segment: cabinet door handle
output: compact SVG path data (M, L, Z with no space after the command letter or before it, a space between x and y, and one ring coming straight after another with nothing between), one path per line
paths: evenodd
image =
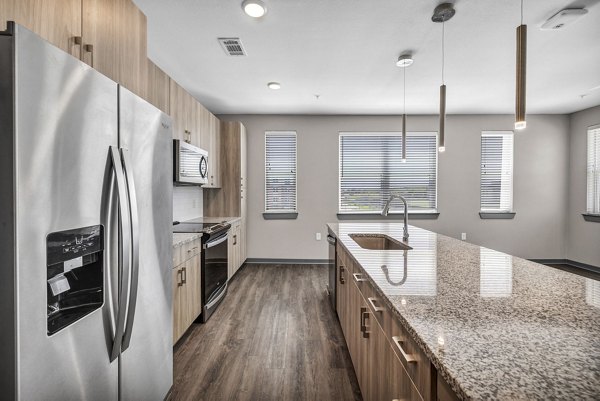
M188 268L184 267L182 269L182 284L185 284L187 281L187 269Z
M368 280L364 278L363 278L361 273L354 273L353 276L356 282L363 282Z
M234 239L233 245L236 245L237 243L237 235L234 235L233 237L233 241Z
M368 328L366 324L366 320L367 320L369 316L368 308L366 307L361 307L360 310L360 314L361 330L363 338L369 338L370 331L369 333Z
M343 265L340 265L340 275L339 280L341 284L345 284L345 279L343 275L345 269Z
M80 48L80 52L82 49L83 41L81 36L75 36L74 38L73 36L73 41L74 45L79 46ZM82 56L82 54L80 54L80 59Z
M381 312L385 310L385 308L376 306L375 303L375 301L379 301L375 298L371 297L367 298L367 299L371 305L375 312Z
M403 348L403 346L402 346L404 342L401 337L397 336L393 336L392 338L394 343L397 347L406 363L417 363L417 361L411 354L407 354Z
M90 53L91 55L91 67L94 67L94 58L93 45L91 44L85 44L83 47L84 51Z
M182 278L182 269L178 269L177 274L177 284L178 286L182 286L183 285Z

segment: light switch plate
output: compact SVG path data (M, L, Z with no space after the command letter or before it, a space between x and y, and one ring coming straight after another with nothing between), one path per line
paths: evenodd
M465 233L461 233L461 240L465 241L467 238L467 234Z
M317 232L319 233L316 233L316 240L319 241L321 240L321 233Z

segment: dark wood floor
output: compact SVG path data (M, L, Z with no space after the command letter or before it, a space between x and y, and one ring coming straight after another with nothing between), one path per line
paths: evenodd
M169 400L208 400L212 401L231 400L241 401L328 400L361 400L360 391L341 329L326 295L327 269L325 265L247 265L236 274L230 285L228 295L207 324L194 324L174 348L174 384Z

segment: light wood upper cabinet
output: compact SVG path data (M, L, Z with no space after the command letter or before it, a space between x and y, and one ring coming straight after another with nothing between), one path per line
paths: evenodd
M189 138L187 132L189 131L187 125L189 120L188 115L188 104L187 94L184 89L171 79L170 82L170 116L172 117L173 127L173 138L183 141L187 140Z
M136 5L130 0L118 0L118 11L119 19L117 35L119 39L117 43L118 55L118 82L142 98L147 98L147 21L146 17Z
M102 73L142 97L146 98L147 86L147 54L146 17L135 5L131 0L82 0L82 60Z
M220 152L214 151L208 154L214 158L214 154L220 154L220 163L219 165L221 185L221 190L217 191L204 191L204 215L213 217L228 216L232 216L246 218L246 193L246 177L242 174L246 174L246 138L244 125L239 122L220 122L221 128L219 138Z
M0 21L12 20L26 27L58 47L87 63L105 75L142 97L146 97L148 83L146 17L131 0L0 0Z
M166 114L170 114L170 77L165 73L148 58L147 66L148 64L148 83L147 100Z
M82 0L56 0L52 1L42 0L0 0L0 29L4 30L6 21L13 21L29 29L56 46L76 57L80 57L81 46L77 45L75 38L81 36L82 24L81 20Z

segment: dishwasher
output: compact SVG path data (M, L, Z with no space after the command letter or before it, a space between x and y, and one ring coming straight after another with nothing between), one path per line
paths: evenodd
M336 238L332 235L328 233L327 240L329 245L328 268L328 277L327 292L331 303L334 310L336 310L336 295L337 275L336 262L337 258L336 251Z

